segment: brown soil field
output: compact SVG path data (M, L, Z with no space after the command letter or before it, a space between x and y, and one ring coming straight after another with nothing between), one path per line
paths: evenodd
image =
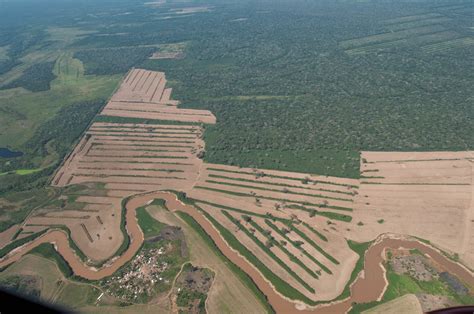
M140 69L132 69L124 79L118 90L100 113L104 115L123 117L164 120L169 120L185 122L213 123L217 122L215 116L209 111L205 110L183 109L176 108L178 102L170 100L171 93L171 89L165 88L166 84L165 74L162 72L149 71Z
M360 241L367 241L384 232L392 232L417 236L430 241L444 250L452 254L457 253L468 267L474 268L474 187L473 152L380 153L362 152L361 172L365 176L376 176L381 178L362 179L358 194L354 202L353 224L361 222L365 225L351 227L351 231L343 232L346 237Z

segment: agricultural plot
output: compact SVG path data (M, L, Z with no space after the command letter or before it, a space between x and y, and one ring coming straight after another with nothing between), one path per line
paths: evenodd
M171 89L166 88L166 79L164 73L137 69L133 69L126 76L119 89L114 95L111 100L105 107L101 113L103 115L134 118L179 121L184 122L207 123L215 123L216 119L212 113L206 110L182 109L177 109L178 102L170 99Z
M205 163L199 179L192 190L186 193L205 214L233 234L238 241L267 266L271 273L308 298L314 300L332 300L341 293L348 281L358 256L348 246L346 240L338 235L335 228L347 224L351 220L352 202L357 190L357 180L307 175L288 172L242 168ZM329 228L328 221L333 221Z
M137 194L158 190L186 190L191 188L197 179L202 162L199 156L203 153L202 128L197 125L121 123L95 122L89 128L53 178L51 184L56 187L70 187L73 192L64 192L63 198L44 207L25 222L19 238L44 230L52 226L64 226L68 228L72 239L83 253L94 262L104 261L115 253L124 241L121 225L123 220L122 203L125 198ZM146 89L139 89L126 100L147 99ZM164 88L164 74L157 72L144 73L160 79ZM127 94L123 84L118 93ZM171 89L162 89L167 95L169 100ZM73 187L87 186L76 192ZM182 109L175 108L176 113Z
M472 268L474 264L474 207L473 198L474 192L472 183L474 177L473 168L474 152L416 152L399 153L363 152L361 165L362 177L359 192L354 201L353 221L360 224L345 234L350 238L360 241L365 241L385 232L390 232L413 235L428 240L449 252L458 254L463 261Z

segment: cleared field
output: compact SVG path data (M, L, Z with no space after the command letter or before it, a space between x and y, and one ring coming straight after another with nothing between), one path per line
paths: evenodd
M204 148L200 139L201 129L195 126L144 125L132 124L94 123L87 132L52 180L52 185L60 187L91 182L102 183L101 195L90 194L98 192L97 188L88 190L84 195L75 195L75 202L79 207L69 210L53 207L45 208L44 212L29 218L25 223L24 232L30 231L30 227L64 225L71 231L71 237L85 255L95 261L104 261L116 252L124 240L120 227L122 219L121 206L123 199L134 194L161 189L190 189L197 178L202 161L195 156ZM175 139L187 142L185 143L174 143Z
M61 202L47 206L26 220L19 238L49 227L64 226L69 229L71 238L81 251L93 262L102 262L111 257L121 246L124 240L121 224L123 224L122 209L122 201L129 196L149 191L164 190L187 190L192 188L199 175L202 162L198 157L204 150L204 143L201 138L203 130L199 125L189 125L94 122L89 128L51 181L52 186L61 187L84 184L93 186L80 194L70 194L63 196L72 199L72 205L66 209ZM117 102L122 108L137 106L130 101L155 101L158 93L166 92L168 98L172 90L164 89L165 80L164 73L138 70L134 70L128 74L118 92L114 95L112 99L125 99L127 103ZM170 105L163 105L177 112L183 111L191 122L201 122L200 118L193 117L188 110L180 109ZM158 106L149 103L142 106Z
M359 192L354 201L353 222L363 224L353 228L345 233L347 237L360 241L366 241L384 232L390 232L414 235L428 240L452 254L457 253L465 263L471 267L474 265L474 243L472 233L474 228L473 177L473 151L467 152L457 152L395 153L362 152L362 158L361 169L363 177L359 188Z
M133 69L128 74L123 81L120 87L106 106L101 113L102 115L135 118L163 120L169 120L185 122L214 123L216 120L213 114L208 110L177 109L178 102L170 100L171 89L166 88L166 79L164 73L139 69Z

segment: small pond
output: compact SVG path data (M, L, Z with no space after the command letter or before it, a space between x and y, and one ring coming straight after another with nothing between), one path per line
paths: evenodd
M21 152L16 152L4 147L0 147L0 157L3 158L13 158L22 156L24 154Z

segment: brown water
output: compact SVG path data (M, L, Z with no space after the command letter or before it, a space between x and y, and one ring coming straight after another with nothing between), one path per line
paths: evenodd
M110 276L134 256L144 241L144 237L136 218L136 209L155 199L163 199L170 210L185 212L195 219L213 240L222 253L251 277L260 290L266 295L268 301L277 313L294 313L296 304L278 294L260 272L235 251L231 250L219 233L207 219L192 206L184 204L178 200L174 194L166 192L154 192L133 197L126 205L126 227L131 241L127 250L121 255L99 269L94 269L85 265L81 261L70 247L66 233L57 230L51 231L20 248L0 262L0 268L20 259L26 253L35 247L43 243L54 243L58 251L70 265L75 274L87 279L95 280ZM429 255L433 261L447 271L461 279L470 286L474 286L474 277L472 273L460 265L448 259L435 249L418 241L402 239L395 239L386 237L377 242L368 249L365 255L364 270L363 276L359 276L351 287L351 296L338 303L322 305L315 308L309 308L297 312L302 314L311 313L343 313L349 310L353 302L364 303L374 301L380 298L386 287L385 271L382 265L384 257L384 252L386 248L395 249L403 248L410 249L417 249L423 253Z

